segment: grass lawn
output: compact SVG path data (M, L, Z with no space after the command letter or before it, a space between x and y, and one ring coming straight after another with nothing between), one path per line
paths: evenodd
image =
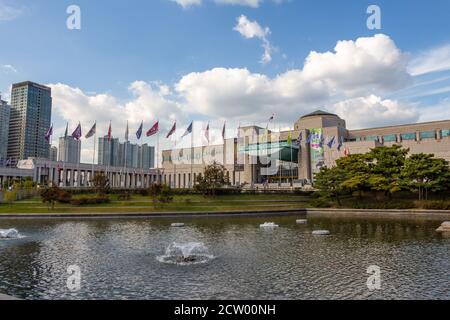
M153 212L201 212L228 211L232 212L260 210L274 210L299 209L307 207L308 197L292 195L261 194L257 195L242 194L240 195L229 195L219 196L212 198L207 198L200 195L176 195L173 202L166 204L159 204L155 207L151 198L147 196L133 195L130 200L124 201L119 201L117 195L110 195L111 202L103 204L82 206L74 206L70 204L56 204L54 210L49 210L46 204L42 203L39 197L37 197L27 200L15 202L11 204L0 204L0 214L19 214L36 213L41 214L64 213L108 213L131 212L140 212L144 213ZM73 196L76 198L81 196Z

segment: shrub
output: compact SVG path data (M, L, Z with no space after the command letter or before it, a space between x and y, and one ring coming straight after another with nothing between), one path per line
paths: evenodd
M171 189L171 188L166 185L158 184L153 184L148 190L149 195L151 196L155 207L157 203L169 203L173 201L173 193Z
M72 198L72 194L68 192L61 189L59 189L57 196L57 202L60 203L66 204L71 202Z
M330 202L326 199L322 197L316 197L318 198L313 198L309 203L309 205L313 208L329 208L332 206Z
M100 196L92 197L82 197L75 199L71 200L71 202L70 203L75 206L91 205L95 205L99 204L108 203L110 202L110 199L106 196L98 195Z
M16 201L17 197L17 193L16 190L12 190L10 191L5 191L3 194L3 201L9 204L10 204L15 201Z
M422 209L437 210L450 210L450 201L429 201L422 203Z
M414 202L410 201L385 201L373 202L351 201L347 206L353 209L411 209L415 208L415 206Z
M119 194L117 198L120 201L127 201L131 199L131 197L130 193L126 193L122 194Z

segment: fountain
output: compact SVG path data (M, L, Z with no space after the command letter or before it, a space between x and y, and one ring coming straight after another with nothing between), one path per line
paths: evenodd
M196 242L182 243L178 243L174 242L168 246L164 255L157 257L157 260L163 263L175 264L182 265L205 263L209 261L215 257L210 254L208 248L202 243Z
M278 228L279 226L273 222L265 222L265 223L260 225L260 228L267 228L269 229L274 228Z
M183 223L172 223L171 226L172 227L178 228L183 227L186 225Z
M314 235L330 235L330 231L326 230L316 230L311 233Z
M0 239L16 239L21 238L23 237L19 234L18 230L14 229L0 229Z

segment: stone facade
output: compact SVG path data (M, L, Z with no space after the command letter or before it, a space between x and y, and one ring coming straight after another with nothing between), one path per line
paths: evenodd
M242 185L255 186L273 183L288 185L309 183L313 181L315 173L323 166L333 167L337 159L348 154L366 153L378 146L390 146L397 144L409 149L411 153L431 153L450 162L450 120L424 123L357 130L350 130L346 128L346 122L336 115L322 111L317 111L302 117L294 123L294 130L279 132L268 132L263 128L252 126L240 128L238 137L226 140L225 145L201 146L190 148L163 151L162 178L165 183L174 187L188 188L195 183L196 177L203 172L206 165L215 161L223 164L229 173L231 185ZM318 132L324 138L320 144L316 142L307 143L307 137ZM301 134L303 138L299 146L293 144ZM330 149L327 144L334 136L335 142ZM275 171L267 169L269 163L275 167ZM290 136L292 143L287 144ZM340 140L342 144L338 150Z

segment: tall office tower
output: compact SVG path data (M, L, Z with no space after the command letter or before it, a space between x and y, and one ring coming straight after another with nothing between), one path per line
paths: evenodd
M112 138L108 142L108 136L98 138L98 164L106 166L116 166L114 167L120 166L119 157L119 142L118 138Z
M63 162L72 163L80 163L81 151L81 141L77 140L71 136L66 136L68 137L60 137L59 142L59 153L58 160Z
M13 164L19 160L26 159L30 157L43 158L49 158L50 144L45 140L45 135L51 124L52 101L51 92L51 88L33 82L27 81L25 82L13 84L11 94L11 105L7 157L11 159Z
M7 160L7 155L8 137L10 117L10 107L7 103L7 102L2 100L0 94L0 163L5 163Z
M56 162L58 158L58 148L55 146L51 146L50 151L50 158L49 156L50 161L54 161Z
M154 167L154 147L151 147L146 144L142 145L134 144L129 143L131 142L119 143L119 160L120 166L131 168L141 168L148 169ZM124 162L126 158L126 163Z
M155 148L147 145L148 144L143 144L145 145L139 146L139 150L138 154L139 154L138 164L138 168L148 169L150 168L154 168L154 154Z

